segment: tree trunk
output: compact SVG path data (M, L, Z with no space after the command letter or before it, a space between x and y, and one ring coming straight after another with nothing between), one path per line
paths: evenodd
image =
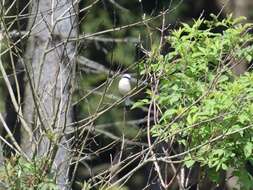
M75 43L67 40L77 36L77 30L76 25L77 21L76 6L72 0L62 0L60 1L50 0L33 1L30 10L30 15L28 29L31 33L29 37L24 61L24 65L26 72L26 76L25 80L26 84L23 107L25 120L33 131L33 135L32 140L26 131L22 130L21 135L21 146L24 152L31 158L35 155L39 157L44 157L50 158L54 162L48 163L48 167L54 169L50 171L57 171L58 176L57 179L60 189L65 189L69 188L66 184L68 176L69 158L67 138L64 134L69 129L68 125L71 121L71 110L70 106L72 90L71 85L74 77L75 63Z
M221 7L219 8L223 8L224 13L227 14L233 13L234 17L238 17L243 16L247 17L250 21L251 20L253 15L251 13L253 6L253 1L251 0L228 0L230 1L224 0L216 0L218 5Z

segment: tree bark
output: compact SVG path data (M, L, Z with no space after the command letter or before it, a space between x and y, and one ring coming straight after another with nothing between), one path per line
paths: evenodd
M223 8L224 13L227 14L233 13L234 17L238 17L243 16L247 17L250 21L251 20L253 15L251 14L250 14L252 10L253 6L253 1L251 0L228 0L230 1L224 0L216 0L218 5L221 7L219 8Z
M21 146L24 152L31 158L35 155L39 157L47 157L54 161L47 166L58 173L57 179L60 189L70 189L66 183L68 180L69 156L67 138L64 134L69 129L68 124L72 121L70 104L72 91L71 84L74 78L75 62L75 43L68 40L77 36L77 29L76 25L77 21L76 6L72 0L63 0L59 1L53 0L34 0L31 5L28 29L31 32L29 37L24 61L24 65L26 72L26 76L25 80L26 84L23 107L25 120L33 131L33 135L32 140L26 131L21 130Z

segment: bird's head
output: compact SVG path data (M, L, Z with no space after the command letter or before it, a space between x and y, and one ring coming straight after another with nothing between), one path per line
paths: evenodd
M131 80L131 78L130 74L126 74L122 75L122 78L127 78L125 79Z

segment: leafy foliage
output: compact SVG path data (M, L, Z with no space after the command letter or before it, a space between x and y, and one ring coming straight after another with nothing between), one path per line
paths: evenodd
M45 162L45 160L41 159L36 159L31 162L27 161L22 158L12 157L11 159L6 161L5 165L0 168L0 187L3 186L7 189L16 190L31 190L35 189L46 190L58 190L58 188L52 174L42 175L44 172L43 166Z
M161 112L159 123L152 128L152 135L162 140L169 141L176 138L177 143L184 148L183 159L187 167L191 167L196 162L215 171L225 170L229 167L235 168L235 174L239 176L240 181L245 189L253 185L252 178L245 170L245 161L253 159L252 153L253 147L253 132L252 128L253 106L253 73L248 72L237 77L232 70L237 65L243 62L252 60L253 53L252 48L252 35L246 32L252 25L242 23L243 18L233 19L231 15L226 19L219 21L217 17L212 15L213 19L209 21L201 19L196 20L192 26L184 23L179 29L172 31L167 40L173 50L164 56L155 51L147 62L148 68L145 72L152 73L159 78L159 83L157 92L148 93L150 96L150 100L140 101L137 106L149 103L155 98L157 106ZM214 32L220 28L224 29L222 33ZM158 80L154 77L153 81Z

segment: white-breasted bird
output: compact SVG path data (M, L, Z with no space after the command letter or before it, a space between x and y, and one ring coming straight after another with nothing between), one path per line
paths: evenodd
M131 91L131 76L128 74L124 74L120 80L118 86L119 92L124 96ZM125 105L128 106L130 103L130 99L128 96L125 101Z

